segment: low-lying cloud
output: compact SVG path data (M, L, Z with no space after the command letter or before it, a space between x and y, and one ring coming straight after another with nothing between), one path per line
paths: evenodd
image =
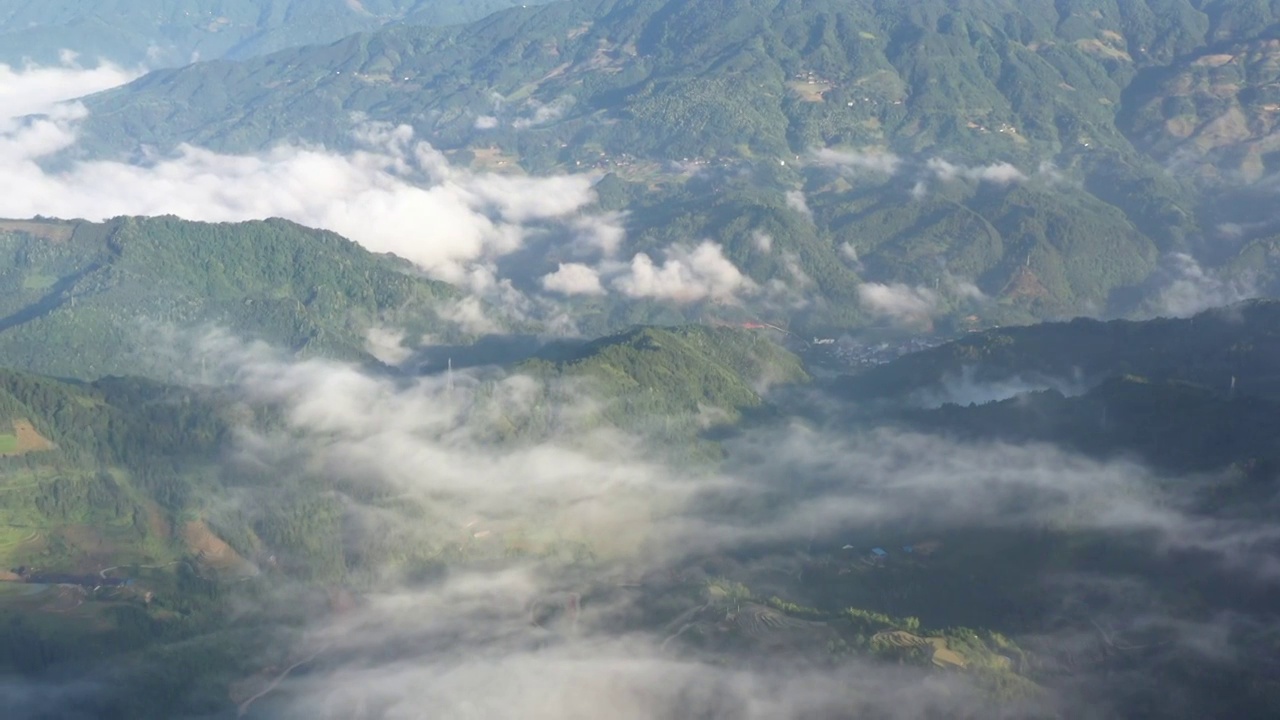
M890 152L877 150L866 151L848 150L843 150L832 148L819 148L811 153L814 162L818 165L855 171L862 170L890 175L895 174L903 164L902 158Z
M613 287L628 297L664 300L680 303L688 303L706 300L727 302L737 299L741 293L751 291L755 286L724 254L723 249L716 243L705 241L693 247L677 246L666 249L663 262L659 265L646 253L636 254L625 272L612 280Z
M895 322L910 325L927 325L940 308L940 295L931 289L899 283L884 284L880 283L864 283L858 287L859 297L863 306L872 315L889 319Z
M1149 306L1151 314L1168 317L1189 317L1210 308L1221 307L1257 297L1261 294L1253 278L1247 273L1231 274L1204 268L1194 257L1185 253L1172 253L1165 258L1158 276L1162 276L1163 286L1159 288Z
M277 407L281 427L241 429L234 461L262 467L269 483L242 488L242 512L253 513L258 496L277 492L301 475L322 477L342 500L349 557L377 557L361 550L376 539L395 550L360 571L368 584L346 611L316 614L285 655L308 668L283 680L251 708L308 717L393 717L430 706L436 714L461 717L632 718L835 718L856 711L883 718L1050 716L1086 712L1098 697L1077 694L1061 698L1032 684L1027 704L995 704L979 682L983 672L937 671L837 652L852 633L837 620L808 621L766 608L762 597L725 599L725 584L768 576L754 591L799 601L793 593L844 592L801 579L840 553L820 549L846 539L943 533L963 544L962 533L1103 534L1114 549L1146 537L1156 551L1206 554L1235 576L1280 580L1269 551L1280 538L1268 522L1195 514L1181 488L1131 460L1095 460L1043 443L970 442L893 428L830 428L797 420L764 424L724 443L724 462L672 463L644 432L623 432L600 411L624 400L583 378L457 370L451 377L383 378L342 363L288 359L285 354L218 334L201 337L179 361L212 368L216 381L247 402ZM1118 615L1088 608L1072 625L1047 627L1033 666L1066 665L1096 634L1123 648L1148 627L1172 627L1173 642L1198 656L1222 656L1225 641L1193 622L1137 615L1121 629ZM960 571L985 572L1004 563L960 547L917 580L948 582L959 598L979 582ZM916 572L906 565L892 573L863 569L839 587L856 588ZM1049 601L1093 597L1093 582L1049 591ZM898 602L879 590L857 607L893 614ZM446 567L424 580L410 567L440 557ZM1066 682L1093 683L1096 667L1067 671ZM993 619L1010 598L984 587ZM1052 686L1054 675L1031 675Z
M1025 181L1028 177L1015 166L1006 162L1000 162L988 165L976 166L957 165L940 158L932 158L926 162L926 169L934 175L939 181L947 182L964 179L1001 185Z
M18 68L0 63L0 130L5 129L5 121L28 115L46 113L62 102L119 86L129 82L144 73L141 69L126 69L110 63L101 63L91 68L81 67L74 53L63 51L63 65L50 67L30 66Z
M438 279L463 284L469 267L487 264L522 247L525 236L537 224L570 221L594 200L592 177L583 175L536 178L473 172L451 166L439 151L414 137L408 126L368 126L358 136L366 149L343 155L318 148L284 145L258 156L224 155L184 144L175 155L144 166L108 161L77 162L65 170L45 171L39 161L75 144L77 112L68 109L62 115L27 123L0 139L0 189L0 215L14 217L40 215L98 220L121 215L176 215L186 219L217 222L282 217L308 226L334 230L374 252L390 252L410 260Z
M556 271L545 276L540 281L545 290L568 296L581 295L602 295L606 293L598 272L590 266L580 263L561 263Z

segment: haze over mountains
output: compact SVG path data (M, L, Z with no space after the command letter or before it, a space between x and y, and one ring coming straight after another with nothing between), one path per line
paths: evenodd
M147 0L98 2L90 6L71 0L6 0L0 4L0 63L19 65L30 62L45 65L60 61L67 50L98 60L128 66L145 65L152 68L182 65L203 59L242 58L304 44L330 42L346 35L400 22L427 25L445 25L476 20L495 11L520 4L506 0L410 0L328 1L288 0L203 2Z
M1237 0L723 0L134 2L0 2L0 262L0 707L16 718L890 718L1273 717L1280 706L1275 432L1280 426L1275 127L1280 7Z

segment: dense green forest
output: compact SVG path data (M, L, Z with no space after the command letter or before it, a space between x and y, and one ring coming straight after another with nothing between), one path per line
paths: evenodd
M446 339L454 330L435 315L458 292L450 286L422 278L406 263L390 257L372 255L346 239L279 220L233 224L205 224L162 218L121 218L102 223L42 220L0 223L0 362L7 366L67 377L91 379L110 374L140 374L164 378L199 376L201 367L192 367L180 348L198 344L200 334L220 327L246 340L259 339L293 352L377 363L365 347L368 329L383 323L408 331L410 343L430 331Z
M1093 384L1108 376L1131 374L1163 381L1186 381L1221 393L1233 390L1274 400L1279 390L1273 361L1280 349L1280 302L1261 300L1207 311L1187 319L1160 319L1139 322L1119 320L1105 322L1083 318L1067 322L1005 328L969 334L953 342L906 357L897 362L838 382L843 391L857 397L900 397L912 391L943 391L947 384L990 383L1021 377L1032 383L1052 384L1057 381Z

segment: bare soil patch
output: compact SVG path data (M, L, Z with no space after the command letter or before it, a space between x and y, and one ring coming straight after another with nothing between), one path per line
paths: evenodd
M55 449L56 445L40 434L29 420L20 419L13 422L14 433L17 438L17 454L44 451Z
M197 555L203 563L219 571L239 569L245 563L244 559L229 545L215 534L203 520L195 520L185 524L182 531L183 538L189 549Z

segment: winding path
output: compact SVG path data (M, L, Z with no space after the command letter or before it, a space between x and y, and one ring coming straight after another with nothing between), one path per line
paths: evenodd
M291 672L300 666L310 662L328 649L330 645L326 644L307 657L294 663L286 668L263 689L245 700L238 708L237 718L243 717L248 711L252 703L274 691L277 686L286 679Z

